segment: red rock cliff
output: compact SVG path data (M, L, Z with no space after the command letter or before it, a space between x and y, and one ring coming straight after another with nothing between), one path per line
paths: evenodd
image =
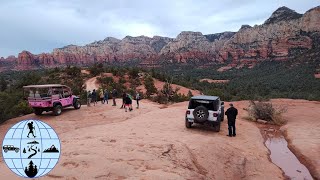
M37 67L39 66L50 67L75 64L80 65L89 64L97 62L124 62L134 60L141 60L143 64L158 64L163 61L175 63L183 63L196 62L205 64L220 63L226 62L231 64L255 62L268 59L275 60L286 60L292 57L298 52L312 48L315 42L310 38L310 33L320 33L320 6L308 11L303 15L284 7L278 8L264 24L252 27L247 25L242 26L238 32L228 32L216 34L204 35L199 32L182 32L175 38L171 38L156 36L152 38L144 36L134 37L128 36L121 40L115 38L109 37L101 41L94 42L84 46L71 45L61 48L54 49L52 53L43 53L39 55L34 55L27 51L21 52L16 60L19 67Z

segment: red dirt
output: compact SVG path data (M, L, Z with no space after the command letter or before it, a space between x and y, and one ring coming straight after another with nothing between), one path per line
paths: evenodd
M3 138L8 129L15 123L23 119L40 119L54 128L61 140L61 156L57 165L44 179L60 178L65 179L136 179L253 179L283 179L281 170L268 160L268 149L263 144L263 138L255 124L241 119L237 120L238 130L237 137L231 138L226 136L227 132L227 123L223 122L219 133L214 132L210 129L202 126L195 126L191 129L186 129L184 123L185 110L188 103L184 102L172 105L165 108L161 105L156 104L146 100L142 100L140 109L135 109L131 112L125 113L123 109L100 103L96 106L88 107L84 106L79 110L70 109L63 112L61 116L44 115L40 116L30 115L9 120L0 126L0 139ZM0 179L20 179L7 168L3 161L0 161ZM240 116L243 112L241 104L236 103L234 105L240 109Z
M230 66L226 66L222 67L217 70L218 72L222 72L232 69L232 67Z
M228 80L220 80L206 79L201 79L200 82L202 82L206 81L210 83L227 83L230 81Z
M185 110L188 102L179 103L168 106L159 105L146 100L142 100L140 109L135 109L131 112L125 113L123 109L106 104L89 107L84 106L79 110L65 110L61 116L54 116L47 114L36 116L32 114L9 120L0 125L0 139L2 139L9 128L22 119L39 119L47 123L55 129L59 136L63 147L61 157L57 165L44 179L60 178L67 179L92 179L96 178L107 179L123 179L127 178L136 179L284 179L282 171L269 160L269 151L264 145L264 140L256 124L243 119L247 114L244 110L248 105L248 101L232 102L239 111L239 116L237 122L237 137L231 138L226 136L227 132L227 122L223 122L219 133L214 132L210 129L202 126L195 126L191 129L186 129L184 123ZM319 166L319 138L320 125L318 120L320 109L320 102L280 99L271 101L278 105L288 105L288 112L283 115L289 122L283 128L289 140L289 145L302 155L316 169L311 169L314 176L318 178ZM9 170L1 158L0 163L0 179L20 179ZM118 103L122 100L117 99Z

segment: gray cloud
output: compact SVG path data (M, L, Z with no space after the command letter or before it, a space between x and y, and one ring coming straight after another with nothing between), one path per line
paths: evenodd
M61 47L70 44L82 45L111 36L121 39L127 35L134 36L144 35L149 36L157 35L175 37L182 31L199 31L205 34L227 31L236 31L244 24L254 25L263 23L271 14L274 10L281 6L286 6L297 11L297 12L302 13L315 6L319 5L318 0L312 0L301 2L301 0L272 0L263 2L258 0L225 0L220 2L208 0L164 0L160 1L140 0L120 0L116 1L110 0L93 0L89 1L85 0L52 0L48 1L38 0L12 0L10 1L1 1L0 12L0 56L16 55L23 50L28 50L34 53L47 52L51 52L53 48Z

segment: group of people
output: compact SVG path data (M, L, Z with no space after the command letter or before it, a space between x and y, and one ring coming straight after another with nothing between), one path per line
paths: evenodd
M89 89L87 96L87 105L90 106L91 106L92 101L94 105L94 107L97 103L98 99L98 95L96 90L94 88L92 92ZM109 94L107 90L103 91L102 89L99 94L99 98L100 98L102 104L107 103L108 105Z
M121 109L124 108L126 113L128 108L129 111L131 111L133 110L132 104L133 98L129 93L125 93L125 91L122 95L122 104ZM136 108L138 109L139 107L140 95L137 91L135 97L136 100L137 106Z
M122 105L120 109L125 109L125 112L134 110L133 109L132 105L133 99L134 98L130 95L132 94L126 93L124 92L122 95ZM96 90L94 88L93 91L88 91L87 98L87 105L90 106L93 101L94 107L97 103L98 99L98 95ZM109 94L108 90L101 90L99 94L99 98L100 98L102 104L103 104L107 103L108 105ZM112 94L113 104L112 106L116 106L116 98L118 94L117 90L115 89L113 89L110 93ZM139 102L141 98L139 93L137 90L135 94L135 98L137 105L137 110L139 107Z

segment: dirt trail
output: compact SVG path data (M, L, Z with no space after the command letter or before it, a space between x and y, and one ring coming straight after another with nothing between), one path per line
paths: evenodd
M238 127L237 137L233 138L227 137L227 124L223 122L221 131L217 133L208 128L201 126L196 126L191 129L186 129L184 125L184 118L187 102L175 104L167 107L143 100L140 109L125 113L122 108L99 104L95 107L88 107L84 106L79 110L72 109L64 111L62 115L57 117L46 114L42 116L29 115L9 120L0 126L0 138L2 139L9 127L20 120L24 119L39 118L54 128L59 135L62 145L62 154L58 164L44 179L123 179L127 178L134 179L284 179L281 170L269 161L267 148L263 145L263 139L254 123L248 122L240 119L237 121ZM1 172L0 179L19 179L6 166L1 159L0 166ZM235 102L235 106L239 108L240 118L244 113L242 109L245 103Z
M99 85L97 81L97 77L94 77L89 79L85 82L86 88L86 90L89 91L89 90L92 91L94 89L96 89L96 91L99 87Z

